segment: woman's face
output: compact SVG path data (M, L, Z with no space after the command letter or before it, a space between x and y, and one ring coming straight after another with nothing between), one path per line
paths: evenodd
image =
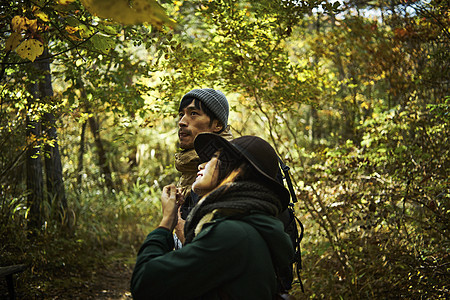
M218 175L219 171L218 164L219 160L218 159L219 152L216 152L212 158L207 162L200 164L198 168L199 170L195 181L192 186L193 191L200 196L202 196L208 193L214 189L218 184Z

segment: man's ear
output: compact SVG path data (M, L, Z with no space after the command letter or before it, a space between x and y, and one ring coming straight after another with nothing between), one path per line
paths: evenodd
M214 119L211 127L214 133L217 133L221 131L224 127L219 121L215 119L215 121Z

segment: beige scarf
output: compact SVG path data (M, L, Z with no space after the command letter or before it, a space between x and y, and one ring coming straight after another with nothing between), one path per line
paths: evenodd
M197 154L194 149L188 149L175 154L175 167L181 174L179 181L177 185L178 187L182 188L183 197L187 195L186 194L190 189L191 186L196 179L196 175L198 171L198 165L200 164L200 160Z

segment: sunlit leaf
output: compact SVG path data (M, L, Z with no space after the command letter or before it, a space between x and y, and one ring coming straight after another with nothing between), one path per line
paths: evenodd
M37 19L33 19L31 20L25 17L19 16L17 15L12 19L11 24L12 31L16 32L20 32L19 33L23 31L28 30L32 32L36 32L38 27L37 24Z
M104 53L107 53L115 46L115 42L110 38L106 36L96 35L94 35L90 40L94 46L95 48Z
M33 20L26 19L26 25L25 30L28 30L34 33L35 32L36 32L38 27L37 24L37 19L31 19Z
M157 27L160 27L164 24L170 26L175 26L175 22L167 16L163 7L158 4L155 0L133 0L130 6L130 1L126 0L117 0L113 2L106 0L81 0L82 3L87 10L93 14L101 18L112 19L120 23L127 25L133 25L137 24L148 23Z
M73 35L68 35L68 36L71 40L78 41L83 41L83 39L78 37L79 36Z
M42 21L47 22L49 21L49 19L48 15L41 11L36 11L34 14L34 15L42 20Z
M75 1L76 0L58 0L58 3L62 5L66 5L71 3Z
M78 27L68 26L66 26L65 29L69 34L73 34L77 32L79 29Z
M86 37L84 38L90 37L93 33L91 29L87 26L83 24L81 24L77 27L79 28L79 32L81 37Z
M20 16L14 16L11 22L12 30L16 32L20 32L21 31L25 28L26 28L26 22L27 18Z
M21 42L22 38L21 34L16 32L13 32L7 40L6 43L5 47L6 51L11 51L17 48Z
M16 51L19 55L20 57L24 59L28 59L31 61L33 61L39 56L43 53L44 48L43 44L39 41L35 39L30 39L23 42L17 47Z
M99 24L98 28L107 34L111 34L112 35L117 34L117 30L113 27L108 25L100 24Z

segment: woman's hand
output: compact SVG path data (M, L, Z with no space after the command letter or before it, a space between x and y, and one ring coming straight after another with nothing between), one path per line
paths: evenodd
M180 197L177 192L177 189L174 184L172 184L164 187L162 192L161 201L163 213L163 217L160 223L159 227L163 227L171 231L173 231L177 223L178 219L178 205L177 201Z

